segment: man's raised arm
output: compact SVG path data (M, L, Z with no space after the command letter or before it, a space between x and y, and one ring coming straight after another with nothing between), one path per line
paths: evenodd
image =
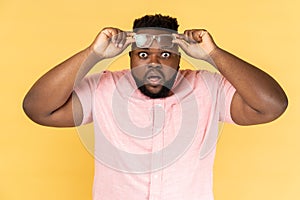
M214 42L210 34L206 30L200 29L194 29L190 30L186 30L184 35L177 35L177 39L173 41L179 45L186 53L194 58L206 60L215 66L224 77L235 87L236 91L233 97L231 105L231 116L235 123L242 125L251 125L269 122L279 117L285 110L288 104L287 96L278 83L269 75L263 71L252 65L218 47Z
M126 37L126 33L116 28L104 28L98 35L94 42L90 46L53 68L45 74L38 80L35 83L26 95L23 102L23 108L28 117L37 123L45 126L64 127L70 127L78 125L81 123L83 116L81 104L76 94L73 90L74 86L79 83L92 67L98 62L104 59L113 57L121 53L132 41Z

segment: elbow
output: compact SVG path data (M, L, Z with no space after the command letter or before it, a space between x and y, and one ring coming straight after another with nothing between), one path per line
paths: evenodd
M40 110L35 107L37 106L35 106L33 101L27 96L26 96L23 101L22 103L22 107L24 112L29 119L38 124L43 125L42 120L43 122L42 118L43 118L41 114L37 111Z
M29 117L31 120L32 113L31 112L30 105L30 101L29 101L27 96L25 96L24 100L23 98L22 106L23 110L27 117Z
M268 107L269 107L268 115L269 121L272 121L280 117L286 110L288 106L288 99L286 95L285 94L282 98L275 100L273 99L272 103L271 101L270 103Z
M22 107L24 112L28 118L37 123L39 123L36 121L38 121L36 116L34 112L34 109L31 102L27 96L26 96L23 101L22 103Z
M288 106L288 99L286 95L285 95L283 99L283 101L282 99L277 107L279 108L277 108L278 110L278 117L282 115L286 110Z

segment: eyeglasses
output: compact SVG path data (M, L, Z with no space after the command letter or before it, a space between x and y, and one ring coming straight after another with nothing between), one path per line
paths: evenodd
M156 40L160 48L172 48L174 44L172 41L176 37L170 34L161 34L157 35L145 34L136 34L132 37L134 37L136 45L139 48L149 48L153 42L154 38Z

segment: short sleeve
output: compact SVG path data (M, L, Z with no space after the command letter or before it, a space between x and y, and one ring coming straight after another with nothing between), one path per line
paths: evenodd
M224 76L220 75L219 89L218 93L219 93L218 97L219 103L219 112L220 116L219 121L230 123L235 123L232 118L231 115L231 104L233 96L234 95L236 90L232 85Z
M219 115L219 121L224 122L231 123L235 123L232 119L230 109L233 96L236 90L232 85L224 76L219 73L215 72L211 72L204 70L200 70L201 77L203 78L206 84L206 85L210 92L211 96L211 102L213 106L213 112L214 112Z
M93 74L85 77L74 89L74 90L78 97L80 101L83 111L83 118L81 124L82 125L90 123L93 121L92 113L93 101L96 88L97 89L100 77L101 74L99 73L95 74Z

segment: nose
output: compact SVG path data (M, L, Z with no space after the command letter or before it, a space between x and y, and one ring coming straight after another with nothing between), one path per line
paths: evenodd
M150 67L153 68L161 68L162 67L160 61L159 63L159 58L156 54L152 54L150 58L150 62L148 66L150 69Z
M150 68L155 69L161 69L162 67L162 65L158 63L150 63L148 66L149 70Z

